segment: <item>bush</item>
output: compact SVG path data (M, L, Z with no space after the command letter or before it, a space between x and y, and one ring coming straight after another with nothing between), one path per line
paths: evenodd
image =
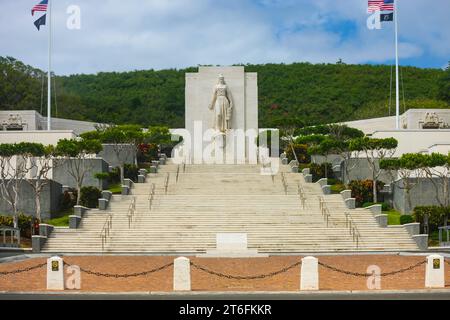
M31 230L32 230L31 226L32 220L33 219L31 216L27 216L22 213L18 215L18 225L21 233L21 237L31 238ZM13 216L0 216L0 226L14 227L14 223Z
M313 182L316 182L321 179L326 177L330 179L335 179L334 173L332 169L332 165L329 163L325 163L318 165L320 164L311 163L309 167L310 169L310 174L312 174L313 178ZM327 172L327 175L324 173Z
M343 191L346 190L346 186L343 184L338 184L340 183L331 185L331 192L334 194L339 194Z
M77 197L77 190L75 189L68 189L70 190L65 190L63 194L61 195L60 200L60 208L62 211L66 211L72 208L76 205Z
M444 225L445 218L449 216L450 211L450 207L446 208L437 206L419 206L414 209L414 213L415 221L421 223L422 227L424 224L424 217L428 215L428 220L429 232L436 231L440 226Z
M134 182L138 182L139 169L138 166L130 164L126 164L124 167L124 178L126 179L130 179Z
M310 163L311 161L311 157L308 153L308 149L307 145L303 144L294 144L293 146L298 159L299 163ZM295 160L295 158L290 145L288 145L285 150L285 152L289 161Z
M81 188L81 190L80 205L89 208L97 208L98 206L98 201L101 197L101 192L98 188L89 186L90 187L85 187Z
M415 222L415 220L413 216L409 215L402 215L400 218L400 224L402 225L409 224Z
M361 207L365 203L369 202L373 203L373 180L355 180L350 182L349 187L352 191L352 197L356 199L356 203L357 207ZM379 192L384 188L384 183L377 181L377 192Z
M365 208L370 207L370 206L378 204L378 205L382 205L382 211L389 211L391 208L389 204L385 203L381 203L365 202L367 203L363 203L362 207Z
M138 155L137 155L139 163L143 163L150 162L153 160L159 160L158 155L159 149L157 144L151 143L146 143L148 144L143 144L139 145Z

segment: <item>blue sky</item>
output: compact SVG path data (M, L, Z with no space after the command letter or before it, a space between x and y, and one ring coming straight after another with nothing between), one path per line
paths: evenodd
M54 21L54 71L58 74L93 73L104 71L125 71L139 69L179 68L200 65L227 65L239 63L287 63L308 61L314 63L334 63L340 58L347 63L392 63L394 56L394 23L385 23L382 30L369 31L366 26L367 12L367 0L147 0L58 0L53 3ZM402 65L439 68L445 67L450 59L450 0L398 0L399 9L400 57ZM0 56L13 56L27 63L45 70L47 62L47 28L37 31L33 24L37 17L31 17L30 9L40 0L21 0L11 1L2 0L2 6L0 14ZM81 30L67 30L66 23L69 16L66 12L69 5L78 5L81 10Z

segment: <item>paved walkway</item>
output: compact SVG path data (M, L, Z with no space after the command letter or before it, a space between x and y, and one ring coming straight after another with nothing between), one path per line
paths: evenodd
M247 280L239 280L220 277L192 268L192 290L198 292L206 291L241 292L258 291L275 292L279 291L288 292L294 292L299 290L300 267L297 266L281 274L261 279ZM173 267L171 266L161 271L144 276L124 278L102 277L82 272L82 292L172 292ZM137 273L154 269L173 262L174 257L122 256L65 256L65 261L73 265L77 265L86 270L109 274L126 274ZM302 257L294 256L249 259L210 259L190 258L193 263L215 272L235 276L253 276L275 272L299 262ZM368 265L378 265L383 273L387 273L415 266L424 261L426 257L416 256L378 255L357 255L355 256L319 256L319 262L323 263L342 270L359 273L366 273ZM46 272L44 266L42 268L22 273L9 275L0 275L0 291L13 292L41 292L46 290ZM355 276L334 271L321 266L319 267L320 289L326 291L350 291L367 290L367 278L363 276ZM409 290L424 289L425 275L425 264L421 265L415 268L395 275L382 277L382 290ZM0 264L0 272L22 269L38 265L45 262L46 258L37 258L23 261ZM447 287L450 291L450 265L446 263L446 271Z

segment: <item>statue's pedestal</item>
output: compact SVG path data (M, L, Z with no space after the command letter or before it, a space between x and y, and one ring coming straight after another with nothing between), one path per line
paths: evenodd
M199 67L199 73L186 73L186 129L191 134L191 139L188 153L192 163L200 164L207 162L201 160L195 153L209 153L208 149L212 149L211 144L217 144L223 151L224 163L240 163L240 158L247 159L251 158L249 154L253 148L249 143L254 143L255 139L245 138L247 132L253 131L257 137L258 131L258 98L257 73L245 73L244 67ZM211 128L215 128L215 113L209 109L214 92L218 82L219 73L223 75L228 89L231 94L233 102L233 109L230 127L236 132L232 135L227 133L223 143L212 137ZM234 138L239 135L244 137L244 154L242 157L238 155L239 150L233 154L228 148L232 143L232 141L242 141L242 138Z

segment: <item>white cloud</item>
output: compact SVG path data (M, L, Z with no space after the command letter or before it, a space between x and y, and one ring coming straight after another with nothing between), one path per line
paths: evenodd
M341 58L348 63L384 62L393 58L393 24L384 24L384 30L370 31L366 29L366 0L234 0L223 1L207 0L105 0L101 1L83 0L61 0L54 3L54 69L58 74L79 73L90 73L102 71L181 67L209 64L258 63L306 61L315 62L334 62ZM436 59L436 65L441 66L450 57L450 21L447 17L450 12L450 0L435 0L431 3L420 0L409 0L401 3L399 14L401 36L400 57L418 59L425 54ZM30 10L35 0L4 2L0 17L0 55L11 55L46 70L46 26L40 33L34 28ZM79 32L65 29L66 9L71 3L81 6L82 28ZM350 36L346 36L341 27L343 23L352 28Z

